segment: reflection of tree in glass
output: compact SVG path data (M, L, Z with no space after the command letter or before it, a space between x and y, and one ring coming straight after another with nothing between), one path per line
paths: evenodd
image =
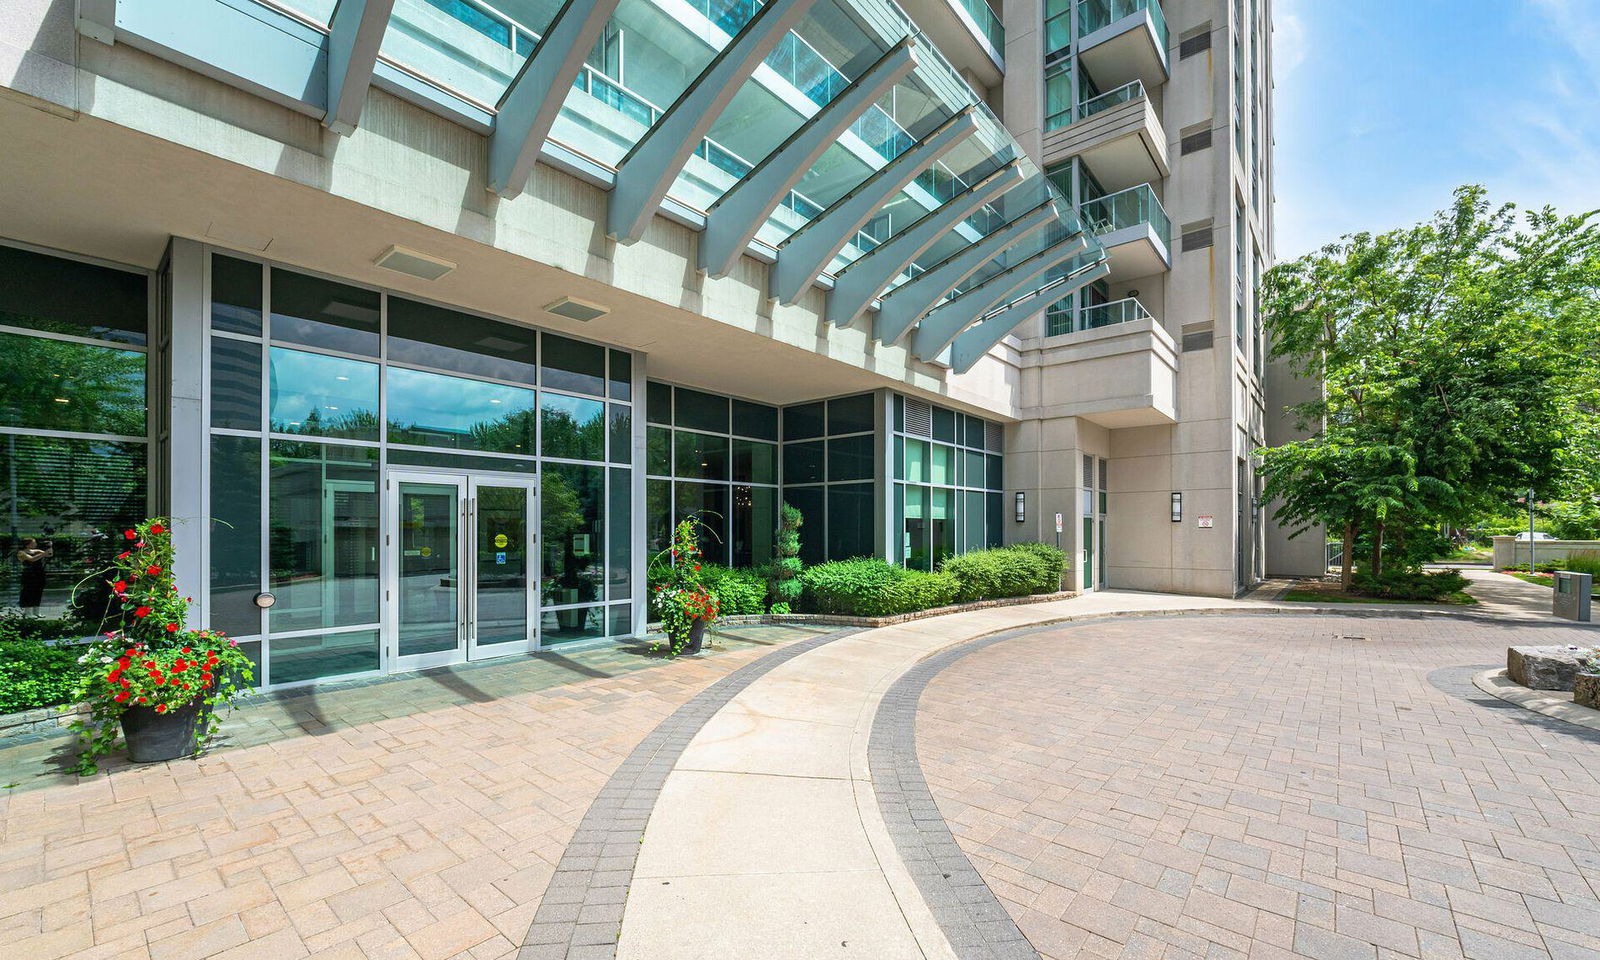
M555 603L574 602L588 598L597 591L603 575L598 521L603 481L602 468L567 465L551 465L542 475L540 498L541 523L544 537L544 579L546 587L554 586L577 594L551 597ZM579 537L588 535L587 547L579 551Z
M18 335L0 334L0 383L5 384L0 396L0 422L15 426L136 436L145 436L145 355L137 352Z
M536 432L536 415L533 409L516 410L496 419L474 424L470 434L473 448L493 452L533 454Z
M297 421L274 418L270 426L272 432L375 440L378 436L378 419L374 411L364 410L342 412L332 417L323 417L320 411L314 407Z
M595 415L581 422L570 411L546 407L542 414L542 449L545 456L598 461L604 460L605 429L602 406L597 402Z

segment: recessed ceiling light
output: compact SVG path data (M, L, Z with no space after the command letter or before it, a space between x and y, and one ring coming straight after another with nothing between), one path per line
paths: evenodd
M546 311L558 316L581 322L588 322L606 315L610 312L609 308L595 303L570 297L563 297L545 306Z
M382 268L431 281L436 280L452 272L457 267L454 262L431 256L409 248L393 245L375 259L374 263Z

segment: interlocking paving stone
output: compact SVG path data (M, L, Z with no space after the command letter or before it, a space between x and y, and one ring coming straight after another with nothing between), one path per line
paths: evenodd
M626 883L627 871L594 870L567 875L555 869L574 836L595 867L621 849L577 829L582 816L641 738L712 683L793 641L827 634L815 629L779 632L766 628L711 655L668 662L609 647L561 654L560 663L528 658L460 670L470 687L422 676L348 689L323 689L244 708L322 717L318 735L277 728L254 746L227 745L193 761L133 767L118 765L83 781L49 772L29 782L30 789L0 791L0 942L16 960L62 957L113 958L300 957L514 958L543 899L568 904L599 941L615 933L623 890L614 883L586 902L589 874ZM13 747L37 765L48 758L48 743ZM619 819L636 847L643 814ZM586 947L571 956L605 955Z
M1311 958L1335 960L1600 958L1600 735L1499 701L1471 686L1474 673L1502 659L1508 643L1594 643L1592 629L1368 615L1360 618L1243 616L1108 621L1031 631L961 649L932 670L912 728L891 733L912 738L939 819L918 803L913 827L941 824L1043 958Z

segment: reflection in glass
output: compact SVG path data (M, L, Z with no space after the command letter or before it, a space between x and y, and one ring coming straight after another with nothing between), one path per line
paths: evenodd
M737 399L732 400L733 416L732 432L736 435L774 441L778 440L778 408Z
M674 475L679 478L706 480L728 480L728 437L678 430L674 432Z
M358 630L287 638L274 636L270 641L270 682L275 685L374 671L379 668L379 634L377 630Z
M602 346L545 333L542 338L543 355L541 369L542 385L549 388L603 397L606 374L606 350Z
M870 484L835 484L828 487L828 557L835 560L857 557L869 557L875 555L874 518L874 486Z
M633 636L632 613L632 604L620 604L608 607L608 635L614 638Z
M819 440L805 443L785 443L783 447L785 484L821 482L824 480L824 442Z
M404 482L398 483L398 583L398 653L402 656L456 650L460 641L460 559L458 555L460 510L459 490L455 484Z
M609 391L611 399L625 401L631 400L632 386L632 370L631 353L613 349L610 353L610 378Z
M875 435L870 434L843 438L828 439L828 477L829 481L848 480L871 480L874 475L876 446L877 440Z
M820 402L791 406L784 409L783 418L783 434L785 441L823 436L824 432L824 404Z
M732 510L729 527L731 565L738 567L747 567L760 565L771 561L774 536L778 522L778 489L771 487L735 485L732 489Z
M271 336L274 341L284 341L349 353L378 356L380 295L376 292L275 267L271 271Z
M387 400L388 439L393 443L529 455L533 452L535 390L389 366Z
M0 434L0 515L6 519L0 537L0 610L21 606L24 599L43 617L62 617L72 611L90 622L99 623L110 600L109 591L96 587L74 593L74 587L90 570L102 569L121 548L115 544L120 532L146 514L146 448L145 444L10 434ZM37 547L51 552L36 572L26 572L16 553L30 537Z
M614 403L608 406L609 430L609 458L612 463L632 464L632 407Z
M261 633L261 611L253 601L262 588L261 519L262 441L258 438L217 435L211 438L210 486L211 490L210 547L210 626L233 636L249 636Z
M211 342L211 426L258 431L262 429L262 349L261 343L214 337Z
M954 503L955 491L936 487L930 490L929 517L929 525L932 569L938 569L943 560L955 553L955 531Z
M272 441L269 488L269 553L271 590L278 598L270 613L270 630L280 632L369 623L378 621L378 468L376 450L296 441Z
M606 606L587 606L543 611L541 618L541 641L543 645L550 646L582 640L600 638L606 635Z
M975 491L956 494L962 499L963 550L978 550L985 548L984 517L984 493Z
M466 374L532 385L536 379L537 333L531 329L390 295L387 306L387 347L389 361L450 370Z
M605 405L600 401L545 392L542 397L541 410L541 434L542 452L544 456L593 461L605 461L606 428L604 419Z
M0 382L6 387L0 393L0 425L133 436L146 435L146 356L143 352L0 332Z
M528 534L528 490L520 487L499 487L480 484L476 488L477 567L474 623L476 644L481 645L526 641L531 637L527 597L529 569Z
M904 496L902 552L908 568L926 571L930 569L930 561L928 533L928 487L904 485L900 487Z
M543 564L541 584L541 602L545 607L590 602L601 598L604 573L604 467L570 464L546 464L541 493Z
M270 387L269 425L272 432L335 437L376 441L378 437L378 366L373 363L314 354L274 346L270 351L269 371Z
M872 394L864 394L851 397L837 398L827 402L827 422L829 435L835 435L873 431L876 427L874 406L876 397Z
M651 426L646 430L647 474L658 476L671 476L672 470L671 454L672 432L666 428Z
M672 425L672 386L650 380L647 384L646 401L646 421L650 424Z
M626 599L630 596L632 552L632 506L631 471L612 467L610 471L609 509L607 520L609 525L608 594L609 599Z
M694 430L725 434L729 432L729 398L680 387L675 390L675 425Z
M804 521L800 533L801 546L800 556L805 565L824 562L826 543L826 520L824 512L824 487L814 487L784 488L782 500L800 511Z
M646 514L645 518L647 562L654 562L654 558L669 547L672 530L672 480L649 479L646 483Z
M777 444L750 440L736 439L732 441L732 479L737 482L758 483L777 483Z
M15 248L0 244L0 300L0 325L141 345L145 344L149 317L148 282L146 274L114 269Z
M699 530L699 543L706 563L723 564L728 563L727 536L730 488L726 485L677 481L675 485L674 523L696 515L701 522Z
M211 329L260 336L262 324L263 268L261 264L213 254L211 258Z

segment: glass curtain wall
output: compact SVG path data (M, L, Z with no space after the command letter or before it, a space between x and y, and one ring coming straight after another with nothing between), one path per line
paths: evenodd
M631 355L622 352L221 253L210 255L210 625L263 645L261 682L275 686L380 669L381 574L385 551L380 504L384 469L541 475L540 638L544 645L631 633ZM264 611L254 601L261 591L273 593L276 603Z
M1002 544L1002 432L999 424L898 395L893 398L893 431L894 479L892 496L896 537L890 548L890 560L920 571L935 569L949 555Z
M698 513L709 528L702 531L701 544L708 562L738 567L752 567L770 561L779 508L778 464L779 412L777 407L652 381L647 389L646 539L650 557L669 547L674 523Z
M784 407L783 422L783 499L802 513L801 558L807 563L877 555L875 529L876 485L881 447L876 418L877 395L869 393Z
M0 244L0 416L0 612L69 620L85 634L97 632L111 597L102 583L85 579L108 563L123 530L147 513L151 425L147 392L150 374L150 275Z

